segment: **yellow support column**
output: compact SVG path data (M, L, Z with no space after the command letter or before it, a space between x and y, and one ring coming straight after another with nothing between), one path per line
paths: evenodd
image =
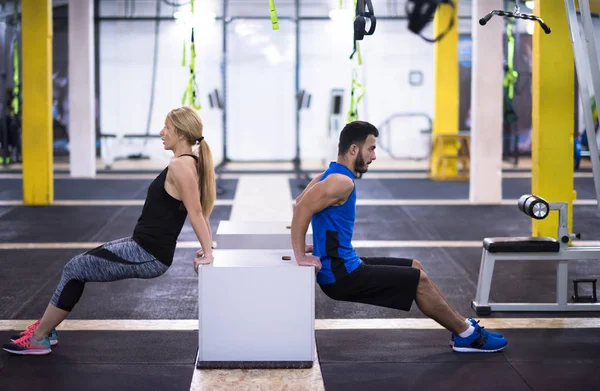
M573 135L574 131L574 57L564 2L553 0L536 0L534 12L553 30L550 34L545 34L536 22L533 39L532 90L532 193L545 199L549 202L568 202L568 226L572 229L572 207L575 194L573 189L574 165ZM544 220L532 220L532 234L557 237L558 213L554 213Z
M455 156L457 152L457 143L435 143L439 135L457 135L459 128L459 74L458 51L458 8L454 16L454 26L443 38L434 44L435 89L434 94L434 116L432 134L432 148L430 160L430 176L434 179L440 179L444 174L452 176L457 174L456 161L449 161L444 171L440 172L438 163L442 155L450 155ZM435 14L433 25L434 29L434 36L437 36L447 28L452 16L452 7L447 4L440 4Z
M45 205L53 203L54 199L53 177L52 82L52 0L21 0L22 12L22 49L23 57L22 74L23 80L22 97L23 101L22 136L23 178L23 200L25 205Z

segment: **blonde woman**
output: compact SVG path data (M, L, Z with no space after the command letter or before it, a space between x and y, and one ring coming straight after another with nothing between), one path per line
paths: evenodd
M203 249L198 251L192 266L196 272L199 265L211 263L213 259L212 248L212 238L209 221L216 197L216 187L212 154L203 136L203 124L197 112L187 106L170 111L166 117L164 127L160 133L165 150L171 150L174 155L169 164L149 186L143 210L131 237L121 238L76 256L65 265L61 279L42 318L33 324L26 330L11 338L11 342L3 345L3 349L13 354L26 355L44 355L51 352L51 347L58 343L55 329L70 313L81 297L86 282L107 282L132 278L145 279L156 278L165 273L172 263L177 240L187 216ZM191 149L198 144L196 153Z

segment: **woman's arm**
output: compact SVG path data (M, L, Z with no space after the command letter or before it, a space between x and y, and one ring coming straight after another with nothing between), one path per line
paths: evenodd
M198 178L195 168L184 161L179 159L174 159L169 166L169 172L171 175L173 183L186 209L193 229L202 247L204 257L208 263L212 262L212 235L208 221L203 217L198 186Z

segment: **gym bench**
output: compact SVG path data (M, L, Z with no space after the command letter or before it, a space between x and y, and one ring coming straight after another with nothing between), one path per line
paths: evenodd
M209 265L202 265L198 268L199 300L199 345L196 365L197 369L234 369L311 368L315 357L315 267L298 266L291 250L214 250L214 262Z
M559 211L558 240L551 237L497 237L484 239L480 270L475 299L471 305L478 315L489 315L493 311L600 311L600 303L596 302L595 283L593 279L575 281L575 294L574 299L579 299L576 283L589 282L593 283L594 292L589 303L574 302L568 303L568 260L600 260L600 247L570 247L568 242L572 239L580 239L580 234L569 234L567 220L568 203L564 202L547 202L540 197L533 195L524 195L518 200L518 208L527 215L535 219L545 219L551 210ZM490 303L489 298L494 267L497 261L553 261L557 262L556 303Z

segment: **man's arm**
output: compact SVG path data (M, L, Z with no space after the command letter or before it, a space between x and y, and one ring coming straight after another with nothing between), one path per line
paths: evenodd
M295 203L298 204L299 204L307 192L319 181L323 174L320 174L318 175L312 179L300 195L296 198Z
M311 190L305 194L301 203L296 204L293 211L293 216L291 226L291 233L292 245L295 257L299 259L305 256L305 246L306 234L312 215L330 206L344 202L351 193L354 187L354 183L349 177L338 174L332 174L324 180L313 185Z

